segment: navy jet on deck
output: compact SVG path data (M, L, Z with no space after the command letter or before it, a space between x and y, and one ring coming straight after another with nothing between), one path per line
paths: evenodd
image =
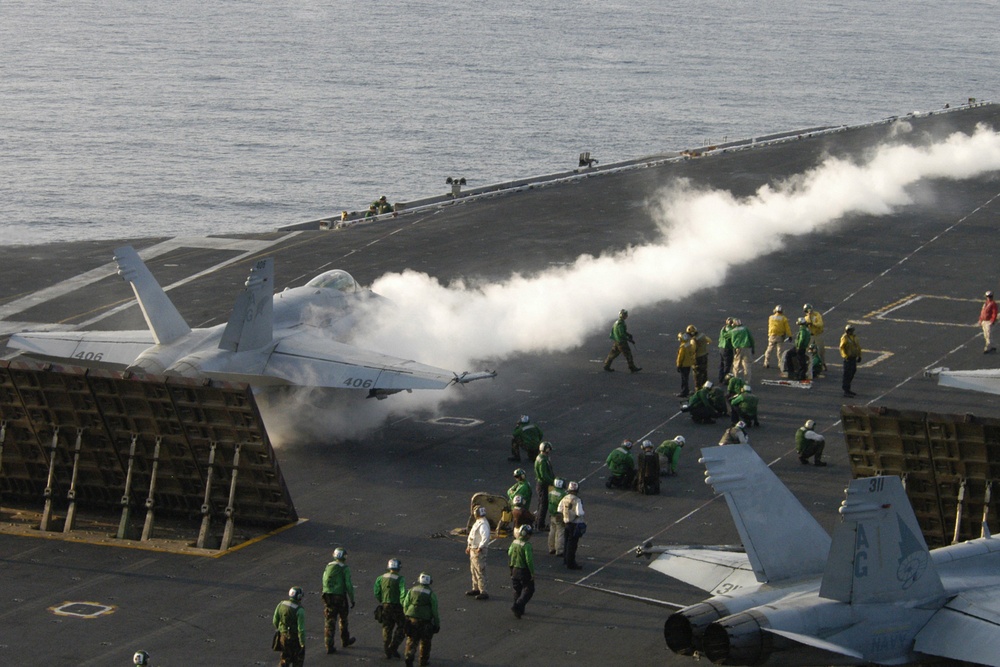
M192 330L132 247L124 246L113 251L119 274L132 285L149 331L26 332L13 335L7 345L35 358L72 361L81 365L123 369L147 373L244 382L254 387L311 387L363 390L376 399L403 390L435 389L495 376L495 372L458 373L366 350L339 341L353 326L359 304L383 298L360 287L346 271L336 270L323 273L302 286L274 294L273 258L259 260L252 268L244 291L238 295L227 325Z
M1000 666L1000 539L990 537L984 525L985 537L929 551L899 477L883 476L851 480L832 539L747 444L702 449L708 483L725 496L744 547L639 547L638 555L655 556L649 567L711 593L711 598L673 613L664 624L666 643L676 653L689 656L697 652L718 665L817 665L866 664L898 665L943 658L985 665Z

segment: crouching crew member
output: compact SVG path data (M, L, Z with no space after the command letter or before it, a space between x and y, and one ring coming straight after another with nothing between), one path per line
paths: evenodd
M635 462L630 451L634 443L626 438L620 446L616 448L607 456L606 463L610 473L606 484L606 488L616 488L631 489L635 479Z
M731 404L733 413L732 418L737 421L743 421L749 425L756 426L760 426L758 415L758 398L752 391L752 389L749 385L745 385L737 396L732 399Z
M815 421L811 419L806 421L804 425L798 429L795 436L797 453L802 464L807 465L809 457L814 457L814 465L822 467L828 465L821 460L825 445L825 438L814 431Z
M666 440L657 448L657 452L660 457L660 467L662 476L676 476L680 452L686 441L683 436L678 435L672 440Z

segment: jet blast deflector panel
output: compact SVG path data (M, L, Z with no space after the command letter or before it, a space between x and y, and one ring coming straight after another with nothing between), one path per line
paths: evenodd
M984 518L993 530L1000 530L1000 520L992 496L1000 491L994 481L1000 479L1000 419L984 418L968 414L955 415L896 410L884 407L842 406L842 420L852 472L855 478L888 474L901 476L927 543L931 548L980 537Z
M249 385L135 374L19 361L0 361L0 497L5 509L41 510L40 531L72 533L77 514L102 517L103 525L118 524L117 538L134 538L141 526L141 542L153 539L158 519L186 522L197 536L197 546L226 549L246 538L249 526L259 533L296 522L297 515Z

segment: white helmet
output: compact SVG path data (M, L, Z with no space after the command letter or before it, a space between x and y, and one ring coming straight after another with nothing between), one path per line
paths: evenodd
M747 426L745 422L743 420L739 420L736 425L739 429L743 429L745 430Z
M752 388L748 385L744 385L744 386L741 391L743 392L752 393Z
M513 499L513 503L515 506L522 505L524 504L524 500L522 496L518 495L516 495Z
M625 448L625 449L629 449L633 446L633 442L629 439L624 439L621 446Z
M387 564L387 568L391 571L397 571L400 569L401 565L400 561L395 558L391 558Z
M651 449L653 448L653 444L650 440L646 439L641 444L641 448L645 450L647 449Z
M553 482L553 486L558 489L562 489L565 485L565 481L561 478L555 478Z
M143 650L140 650L135 653L133 657L133 665L149 665L149 656L147 652Z
M703 388L708 389L712 388L715 385L709 380L708 380L704 383Z
M548 441L544 441L539 444L539 453L546 453L552 451L552 443Z
M482 506L476 506L474 513L478 517L485 517L487 513L486 507Z
M682 435L678 435L673 439L677 442L682 446L686 443L686 439Z
M520 539L529 538L532 534L533 530L530 524L524 524L517 528L516 535Z
M299 602L302 598L303 592L301 588L296 586L289 589L288 594L289 599L295 602Z
M805 325L807 322L805 318L801 317L799 317L795 322L799 325Z
M346 550L341 547L336 547L333 552L332 555L335 560L343 560L346 556Z
M528 415L521 415L520 419L519 417L519 422L522 424L526 424L530 422L530 419Z
M418 583L422 585L430 585L432 582L432 578L430 574L425 573L421 573L418 578Z
M574 481L570 481L567 486L567 491L570 492L574 492L578 491L579 487L579 486L578 482Z
M804 427L809 430L813 429L815 426L815 421L811 419L810 419L805 422Z

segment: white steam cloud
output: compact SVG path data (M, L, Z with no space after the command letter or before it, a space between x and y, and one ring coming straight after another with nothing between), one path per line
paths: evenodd
M980 125L972 136L957 132L939 143L921 147L902 145L879 147L864 164L830 157L814 169L774 185L763 185L754 195L740 199L725 191L700 189L682 180L662 189L649 204L663 236L657 242L598 257L580 256L574 263L531 276L515 275L500 283L483 284L460 281L445 285L425 274L412 271L387 274L376 280L371 289L395 302L368 319L360 340L380 351L458 370L470 369L474 360L496 360L520 353L570 350L580 345L587 336L608 326L620 307L631 308L684 297L693 290L721 284L729 268L778 249L784 237L812 233L849 214L884 215L912 201L906 189L921 180L935 178L964 179L1000 169L1000 134ZM542 332L528 323L545 322ZM628 304L623 303L621 294L629 294Z
M573 350L594 332L607 329L620 307L634 308L683 297L695 290L721 284L729 268L779 249L785 237L813 233L850 214L884 215L912 201L907 188L926 178L966 179L1000 169L1000 134L981 126L970 136L959 132L940 142L920 147L904 145L881 146L862 164L830 157L814 169L774 185L764 185L752 196L739 198L726 191L703 189L681 180L664 187L647 203L662 235L657 242L598 257L583 255L571 264L529 276L517 274L499 283L456 281L446 286L426 274L408 270L381 276L371 288L392 301L389 307L374 302L353 339L365 348L455 370L478 370L475 361L496 361L521 353ZM336 410L333 401L304 423L289 424L297 431L310 430L313 436L327 440L353 437L383 422L393 414L434 410L458 392L432 391L397 395ZM300 412L281 408L270 411L269 432L282 417Z

